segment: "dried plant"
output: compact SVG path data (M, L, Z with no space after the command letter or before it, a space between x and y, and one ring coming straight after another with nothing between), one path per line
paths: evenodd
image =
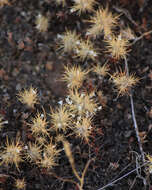
M36 163L40 160L42 151L41 148L41 146L35 143L33 143L29 142L28 145L26 156L26 158L28 161Z
M70 67L67 66L63 69L65 70L63 76L62 80L66 82L67 83L67 87L70 88L80 88L82 85L85 78L86 80L86 77L89 71L82 70L80 66L76 66Z
M26 89L23 91L19 92L17 96L20 102L27 105L28 107L33 108L34 108L34 105L38 103L38 99L37 90L32 87L30 87L30 88L26 90Z
M44 152L42 157L39 163L37 164L39 165L43 168L50 169L54 168L53 167L57 165L56 161L56 157L53 155L49 156L51 155L48 155Z
M101 9L97 10L94 16L92 16L88 22L91 23L91 27L88 29L87 34L87 35L91 36L95 38L100 35L101 35L103 31L104 34L104 37L107 38L111 36L113 32L112 31L115 26L117 26L118 22L119 15L113 15L109 10L108 5L105 9L103 8L99 8Z
M15 141L11 141L11 142L10 144L7 136L6 143L6 144L4 148L4 151L0 154L2 159L2 162L0 163L1 165L4 164L7 166L10 164L15 164L16 167L19 171L19 163L23 161L22 156L22 152L23 148L21 147L23 147L22 143L19 138L15 138L17 139Z
M26 187L26 183L24 178L22 179L16 179L15 182L15 187L19 190L24 190Z
M52 126L55 131L65 131L69 128L67 127L70 127L71 119L70 113L67 111L66 106L63 105L59 107L55 110L51 110L51 115L50 113L51 119L51 123L52 121L53 126Z
M62 140L64 146L64 150L68 158L71 165L72 169L74 173L77 178L77 179L81 179L80 178L75 168L75 164L73 156L71 150L69 142L64 139L63 138L63 142Z
M67 30L66 31L61 37L60 45L60 49L62 49L64 53L71 53L71 52L76 50L77 49L77 45L80 43L79 36L80 35L77 35L75 31L71 31Z
M92 68L92 71L96 73L98 75L104 77L108 74L108 72L110 69L108 65L106 64L105 64L102 66L101 66L98 64Z
M104 52L110 53L111 57L117 60L125 59L125 72L121 71L117 72L112 75L109 74L110 69L109 65L105 64L102 66L96 63L99 53L94 47L93 40L92 42L90 37L85 40L81 38L75 31L66 30L64 34L60 35L60 41L59 48L62 49L63 53L69 53L72 57L79 58L79 62L83 62L85 67L88 59L94 61L96 65L90 70L82 69L82 66L65 66L62 81L66 82L69 91L68 95L65 99L66 103L62 104L58 107L50 110L50 118L51 128L48 129L48 124L45 113L38 113L32 117L31 122L26 124L30 127L31 134L28 135L32 138L32 142L29 141L23 151L23 144L19 138L9 143L8 138L6 140L6 144L3 151L0 153L1 161L0 165L4 164L6 166L14 164L19 171L20 162L24 161L22 158L24 153L25 160L32 163L36 163L40 167L50 170L57 165L58 158L61 154L61 149L58 149L59 145L59 141L63 143L63 149L70 163L73 172L78 181L68 180L78 186L79 190L83 190L84 180L85 175L89 166L90 160L87 163L82 173L78 172L75 163L75 158L72 153L72 149L69 142L65 138L67 138L75 136L85 141L89 144L93 129L92 124L93 117L102 106L98 107L97 98L104 107L109 99L104 97L101 91L97 91L98 97L96 97L94 88L90 90L91 94L87 92L89 84L86 89L84 86L88 73L91 71L103 77L105 77L108 73L110 76L112 81L118 92L118 96L128 95L130 96L132 112L134 123L136 123L132 95L131 88L137 84L139 80L134 74L129 74L129 70L127 65L126 56L128 55L130 43L129 40L133 40L136 38L130 28L121 29L118 24L120 15L116 15L109 11L109 7L104 8L100 7L97 11L93 10L96 0L74 0L73 6L71 8L71 12L75 11L79 13L94 12L94 14L88 21L91 25L87 31L86 36L93 37L95 38L101 35L103 35L106 46L106 51ZM38 103L38 99L37 90L32 87L21 92L17 95L20 102L27 105L30 108L34 108L34 105ZM39 14L36 19L35 22L37 30L41 32L47 32L49 25L49 19L43 15ZM15 186L18 189L25 189L26 184L24 179L16 179ZM147 154L147 158L150 163L148 166L149 173L152 173L152 157ZM65 6L65 0L54 0L57 5ZM1 0L0 5L9 4L7 0ZM2 118L0 116L0 130L3 126ZM136 131L138 132L138 127L137 124L135 126ZM119 30L119 36L115 35ZM116 31L115 26L120 28ZM140 139L139 135L136 136L139 137L138 144ZM56 14L61 15L65 13ZM136 40L142 39L140 37Z
M51 138L51 142L45 146L45 152L48 156L52 156L53 154L54 157L58 157L61 150L59 149L57 149L57 145L52 143L52 139Z
M95 49L94 50L93 43L89 40L85 41L83 40L82 39L77 47L76 52L76 57L79 57L81 61L85 61L83 60L88 59L95 60L98 54Z
M45 114L36 113L38 114L33 118L32 119L32 123L28 124L31 128L31 130L32 134L36 137L39 137L39 135L48 136L49 133L48 132L47 126L48 122L47 123Z
M79 189L79 190L83 190L84 180L84 178L88 168L91 161L91 160L88 161L83 171L81 177L80 175L77 171L75 165L74 159L72 154L69 142L64 139L62 141L63 143L65 152L69 160L70 164L72 168L72 170L77 179L78 179L79 183L76 183Z
M91 121L92 123L91 118L84 118L84 116L81 120L76 122L73 128L73 129L76 134L76 136L82 138L80 139L84 139L88 142L91 135L91 129L92 131L91 123Z
M91 12L93 11L93 7L96 3L96 1L94 0L74 0L74 4L71 8L71 12L75 12L76 11L80 14L84 12L88 12L86 11Z
M40 14L36 17L35 25L36 23L36 29L41 32L46 32L48 30L49 24L49 19L46 17Z
M122 58L124 59L124 57L128 54L129 50L128 49L129 45L129 41L128 40L121 37L121 35L120 35L117 37L113 36L110 40L110 38L105 40L105 41L107 44L106 49L107 47L107 51L106 52L110 53L112 57L118 60Z
M118 95L126 95L128 94L129 96L129 90L140 80L133 75L133 74L128 76L126 73L127 72L121 72L123 71L119 72L118 72L112 75L111 77L113 81L113 82L116 87L118 91Z
M133 31L128 27L126 29L122 29L120 32L121 37L124 39L130 40L134 40L136 37Z
M37 135L39 136L36 136L35 140L37 144L42 145L46 143L46 139L45 136Z
M69 95L70 98L72 102L70 106L71 113L72 111L76 116L78 113L78 116L85 116L89 117L89 116L94 114L96 112L97 108L97 104L93 98L92 99L91 95L84 93L79 93L78 90L70 90Z

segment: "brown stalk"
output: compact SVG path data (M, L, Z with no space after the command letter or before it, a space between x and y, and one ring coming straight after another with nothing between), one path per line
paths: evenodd
M76 170L74 161L72 153L70 147L69 143L65 140L63 140L64 149L67 156L69 160L70 164L72 168L72 170L77 179L78 179L79 183L74 182L76 183L79 188L79 190L83 190L84 180L84 178L88 168L91 161L92 160L88 160L88 162L87 162L83 171L81 177L79 175L77 171Z

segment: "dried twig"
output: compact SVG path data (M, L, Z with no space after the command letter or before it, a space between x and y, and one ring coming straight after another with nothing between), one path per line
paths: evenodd
M90 162L93 160L88 160L88 161L83 171L81 178L81 185L80 187L82 190L84 182L84 178L90 164Z
M70 148L70 143L69 145L68 141L64 140L62 141L63 143L65 152L68 158L73 172L76 178L78 179L79 183L76 183L79 189L79 190L83 190L84 181L84 177L86 173L90 163L92 160L88 160L87 164L86 164L81 176L79 175L75 167L74 159Z
M140 40L144 37L150 34L152 34L152 30L149 31L144 33L138 37L137 36L131 44L132 45L136 43L136 42Z
M141 155L142 161L144 164L145 158L144 153L141 141L139 134L138 126L137 123L135 115L134 103L133 100L132 92L130 89L130 98L131 108L133 121L136 134L136 135L138 142L139 147ZM129 71L127 59L125 56L125 66L127 75L129 76Z
M130 22L136 26L138 26L138 25L133 19L131 15L128 10L120 7L118 7L114 5L113 7L117 12L122 13L127 17L125 18L129 18L127 19L131 21Z
M51 175L59 180L64 181L62 182L67 182L75 184L77 186L78 186L77 182L74 181L74 180L66 178L61 177L52 172L50 172L49 175Z
M145 163L137 168L134 169L121 177L109 183L101 188L97 189L98 190L104 190L106 188L111 186L117 182L123 179L133 173L137 171L137 169L138 169L151 163L149 162L145 162Z

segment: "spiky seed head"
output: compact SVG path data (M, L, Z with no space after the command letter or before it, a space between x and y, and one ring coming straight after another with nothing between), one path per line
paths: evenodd
M39 136L41 135L35 137L37 138L35 140L37 144L42 145L46 143L46 139L45 136Z
M56 138L55 139L57 143L62 142L64 138L64 135L62 134L57 134Z
M129 95L129 91L130 89L131 88L140 80L137 78L132 74L128 76L126 73L127 72L123 72L121 71L119 72L118 72L111 76L111 78L118 91L118 95L120 96L125 95Z
M76 90L70 90L69 92L69 96L71 99L73 103L70 106L70 108L71 112L72 112L81 116L88 115L92 115L94 114L96 109L97 109L97 104L93 98L92 99L91 95L84 93L79 93L78 90L74 89Z
M77 136L83 139L84 139L88 142L91 135L92 130L91 123L91 118L81 118L83 119L75 123L74 128L74 130Z
M103 77L107 75L109 70L109 66L106 64L105 64L102 66L101 66L98 64L92 68L92 71L101 76L103 76Z
M42 149L41 151L41 146L35 143L33 143L29 142L26 156L26 159L31 162L35 162L35 163L40 160Z
M92 24L91 28L88 29L87 34L88 35L92 36L96 38L98 36L102 34L103 31L104 33L105 38L107 38L112 35L112 30L118 23L118 21L119 15L113 15L109 10L108 6L104 9L105 8L100 8L100 9L96 11L95 15L91 17L91 19L87 22L90 22Z
M52 143L52 138L50 142L50 143L45 146L45 152L48 156L52 156L56 157L60 155L59 154L61 150L59 150L57 149L57 145Z
M38 164L39 165L43 168L49 169L53 169L51 168L57 165L56 161L55 156L51 155L53 156L48 155L50 156L46 155L48 154L43 153L43 156Z
M86 11L91 12L93 11L93 7L96 3L95 0L74 0L74 4L71 8L71 12L73 12L78 11L79 15L84 12L88 12Z
M110 53L112 57L118 60L125 57L128 53L129 52L128 48L129 46L129 42L128 40L121 37L121 35L120 35L117 37L114 36L110 39L106 39L105 41L107 44L107 50L106 52Z
M2 160L1 164L5 164L7 166L10 164L15 164L16 167L19 171L19 163L23 161L22 156L22 152L23 148L22 148L23 146L19 138L16 138L16 140L11 142L10 144L7 136L6 140L6 144L4 148L4 151L0 154L2 159Z
M60 49L63 49L63 52L66 53L71 53L72 51L76 51L77 47L77 46L80 42L79 43L80 39L79 41L79 35L77 35L75 31L66 30L66 31L61 38L60 47Z
M69 89L70 88L80 88L82 86L83 82L85 79L89 71L82 70L80 66L76 66L70 67L67 66L63 69L65 70L63 75L62 80L66 82Z
M37 90L32 87L28 88L30 89L26 89L20 92L19 92L17 96L20 102L27 105L28 107L33 108L34 108L34 105L38 103L38 99Z
M46 117L44 113L42 117L42 114L38 113L37 114L33 119L32 117L32 123L28 124L30 125L32 134L36 137L39 137L39 135L43 135L44 136L48 135L48 131L47 126L48 122L46 121Z
M39 32L46 32L48 30L49 24L49 19L46 17L40 14L36 17L35 25L36 23L36 27Z
M77 46L76 53L77 55L74 57L79 57L81 61L85 61L83 60L88 59L95 60L98 54L94 48L93 45L93 43L88 39L87 41L81 40L79 46Z
M24 190L26 186L26 183L24 178L22 179L16 179L15 182L15 187L19 190Z
M120 33L123 39L132 40L134 40L136 37L133 31L128 27L126 28L121 30Z
M59 107L55 110L51 110L51 115L50 113L51 119L51 121L53 125L53 129L56 131L66 131L68 127L69 127L71 122L71 118L70 113L69 113L64 105L63 105Z

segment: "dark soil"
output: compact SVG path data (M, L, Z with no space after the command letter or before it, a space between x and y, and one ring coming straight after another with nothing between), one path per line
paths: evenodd
M55 107L67 94L67 90L66 85L60 79L64 70L63 67L68 64L81 64L85 69L87 63L81 63L78 59L74 59L69 55L63 55L61 51L57 51L57 34L62 34L66 28L73 30L74 29L83 35L88 25L84 20L89 18L89 14L83 14L80 18L76 13L70 14L69 7L73 4L69 1L65 7L60 6L56 6L52 0L27 0L17 1L13 0L10 5L6 5L0 8L0 107L0 113L8 123L0 132L2 146L5 144L6 136L13 139L17 135L21 136L21 139L26 145L27 141L24 131L24 119L26 113L32 114L19 102L16 95L19 91L25 88L32 86L38 89L39 98L40 104L36 105L37 110L45 109L48 114L51 107ZM89 156L94 158L90 165L85 177L84 190L96 190L132 170L136 167L136 159L140 154L132 119L129 96L123 96L118 98L112 83L109 82L108 77L101 81L96 77L90 76L89 82L95 88L102 91L106 100L106 104L100 112L98 112L94 119L94 125L97 129L94 133L90 146L83 142L74 139L70 139L77 169L77 170L82 171ZM149 113L152 108L152 36L149 34L132 46L128 58L129 70L137 75L141 79L137 86L133 89L133 96L136 115L139 130L145 137L142 144L145 154L152 154L152 114ZM9 190L15 189L14 184L14 178L25 178L27 184L26 190L67 190L78 189L75 185L62 181L33 165L24 162L20 166L20 172L12 166L8 168L2 165L0 169L0 189ZM120 7L126 10L128 14L121 16L122 21L121 25L129 25L138 37L143 33L152 29L152 4L150 0L133 0L124 0L116 1L108 0L109 4L111 10L116 13L114 6ZM142 179L137 177L137 171L128 176L107 189L116 190L145 189ZM63 152L59 160L59 165L54 168L53 172L60 177L74 179L76 180L72 172L69 162ZM50 18L49 28L47 32L41 33L36 29L35 22L35 18L39 13L46 15ZM143 168L141 175L147 180L147 190L152 188L151 176L147 174ZM101 55L98 60L104 63L108 56ZM95 41L95 45L101 49L100 39ZM107 0L98 2L102 5L106 5ZM115 68L111 62L111 70ZM129 15L133 17L129 21ZM87 64L93 64L91 60Z

